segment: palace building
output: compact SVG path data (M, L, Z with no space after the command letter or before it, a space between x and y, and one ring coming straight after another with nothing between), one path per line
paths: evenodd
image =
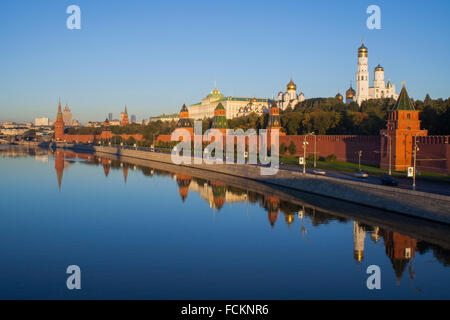
M379 63L374 70L374 76L373 87L369 87L369 79L368 56L368 51L363 42L361 46L358 50L358 64L356 82L357 83L356 94L353 98L355 102L356 102L361 106L362 102L371 99L379 99L388 98L397 99L396 89L389 79L387 83L385 83L384 70Z
M268 112L271 101L267 98L263 98L233 97L234 96L227 97L222 94L215 87L214 90L198 103L189 106L189 113L192 120L200 120L214 117L215 110L219 103L221 103L225 110L226 119L232 119L238 117L247 115L251 113L262 114Z

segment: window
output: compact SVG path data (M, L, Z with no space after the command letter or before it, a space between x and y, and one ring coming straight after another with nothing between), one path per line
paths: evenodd
M410 120L410 114L408 112L407 117L407 119Z

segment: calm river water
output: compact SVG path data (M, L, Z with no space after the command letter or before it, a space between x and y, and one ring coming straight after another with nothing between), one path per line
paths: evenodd
M260 192L181 172L172 172L103 157L68 152L1 146L0 151L0 298L65 299L131 299L219 299L390 298L450 298L450 249L449 227L421 228L421 221L395 217L386 226L368 223L366 212L371 210L361 207L350 208L348 204L319 199L310 206L306 200L287 200L275 192ZM381 290L367 290L367 268L375 264L381 269ZM67 290L68 265L78 265L81 270L81 290ZM393 213L377 212L388 218Z

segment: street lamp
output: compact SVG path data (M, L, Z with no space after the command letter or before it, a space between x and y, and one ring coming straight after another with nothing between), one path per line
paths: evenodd
M392 175L391 164L391 153L392 143L391 139L392 140L388 134L384 133L383 132L383 136L387 137L389 145L389 175Z
M306 135L304 136L303 147L304 151L303 164L303 172L305 175L306 171L306 147L308 144L308 142L306 140Z
M314 168L316 168L316 156L317 152L316 154L317 137L315 134L315 132L312 132L307 135L314 136Z
M416 136L414 136L414 150L413 157L414 155L413 176L413 190L415 190L416 186L416 165L417 151L419 151L419 148L418 148Z
M359 171L361 171L361 163L362 151L361 149L358 153L359 159Z

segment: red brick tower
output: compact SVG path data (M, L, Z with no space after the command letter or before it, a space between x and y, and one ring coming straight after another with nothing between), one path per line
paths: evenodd
M128 106L125 106L125 110L123 114L121 116L122 120L121 118L121 126L126 126L130 124L128 116L127 107Z
M55 141L60 142L64 140L64 122L61 108L61 104L59 101L57 117L54 126L54 131Z
M181 109L180 112L180 117L175 129L175 130L182 129L188 130L190 133L192 137L193 135L193 130L194 130L192 121L191 120L189 117L189 112L185 104L184 104Z
M392 170L406 171L408 167L412 166L413 153L414 137L419 136L426 136L428 132L420 129L419 111L415 110L412 100L409 97L404 84L393 110L389 111L387 129L379 131L382 137L381 148L381 168L389 168L389 150L391 150L391 160Z

